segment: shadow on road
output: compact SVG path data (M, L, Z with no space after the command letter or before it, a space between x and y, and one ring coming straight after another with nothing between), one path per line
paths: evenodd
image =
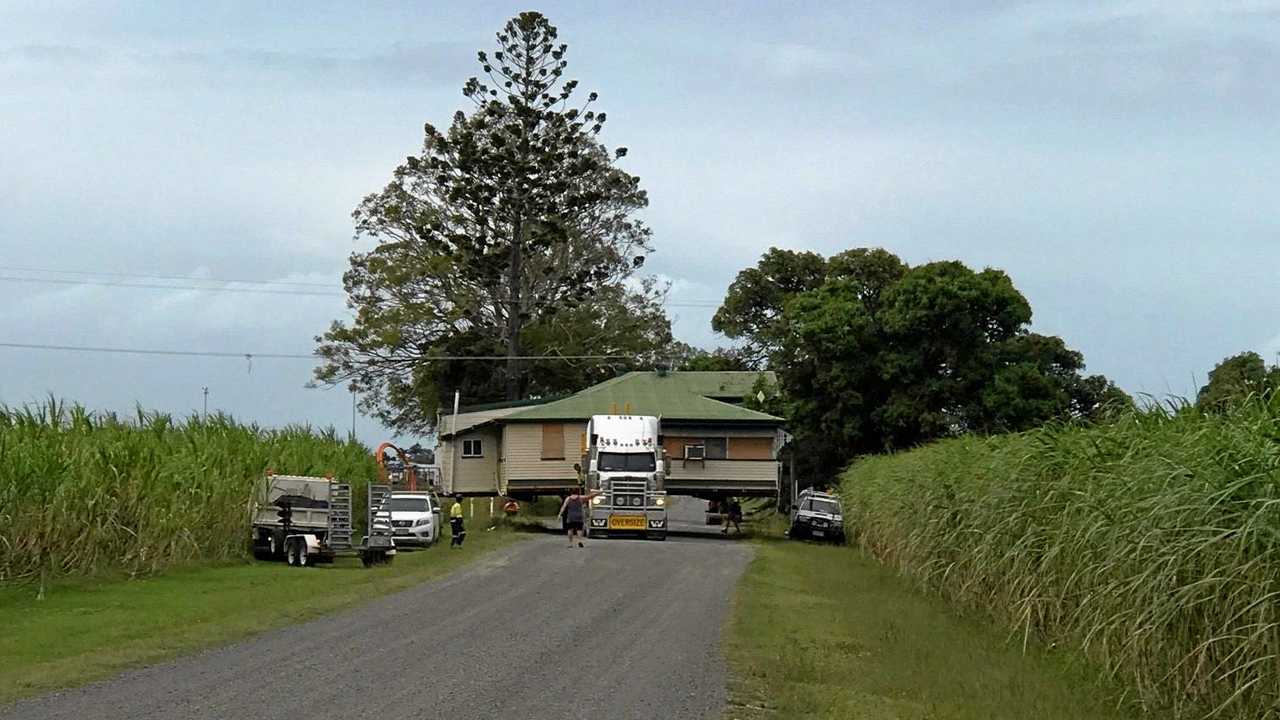
M754 536L749 530L740 534L734 533L724 534L715 526L708 526L705 530L697 526L678 524L668 528L667 534L668 538L690 538L723 542L728 541L749 540ZM513 522L512 526L515 532L562 536L564 532L555 518L525 518ZM639 536L616 535L604 539L643 539Z

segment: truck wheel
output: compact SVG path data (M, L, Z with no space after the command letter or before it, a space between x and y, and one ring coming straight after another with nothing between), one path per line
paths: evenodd
M301 567L306 567L313 566L308 546L305 540L302 540L296 543L297 549L297 565Z
M274 560L278 560L284 557L284 540L283 535L275 531L273 531L268 534L268 554L270 559Z
M292 539L286 539L284 546L284 551L286 564L290 566L296 566L297 560L296 546L297 546L296 540Z
M373 557L371 551L364 550L360 552L360 557L362 564L365 568L371 567L374 563Z

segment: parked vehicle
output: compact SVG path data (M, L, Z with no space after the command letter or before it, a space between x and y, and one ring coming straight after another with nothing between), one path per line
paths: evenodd
M833 495L807 489L801 492L791 512L788 536L794 539L807 538L826 541L843 542L845 538L842 509L840 499Z
M433 494L425 492L393 492L385 508L389 513L393 536L397 547L412 545L424 547L432 545L439 539L442 525L442 513L438 499Z
M357 554L366 567L391 561L396 553L388 511L383 509L391 490L385 485L369 485L367 489L366 522L369 532L357 545L353 541L351 485L328 478L267 474L260 485L252 507L251 542L256 558L271 560L284 559L289 565L302 567L332 562L338 554Z
M667 532L666 495L664 485L667 467L658 435L659 418L650 416L612 415L597 415L592 417L587 426L588 452L586 459L588 491L601 491L591 502L587 526L588 535L592 537L621 533L638 534L654 540L664 540Z

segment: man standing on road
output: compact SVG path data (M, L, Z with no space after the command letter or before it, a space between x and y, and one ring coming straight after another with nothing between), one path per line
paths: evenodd
M563 527L567 534L569 543L568 547L572 548L575 541L575 533L581 537L577 540L577 547L584 547L585 534L584 529L585 505L594 497L601 494L598 490L584 495L580 490L568 496L562 504L559 514L563 521Z
M452 534L450 548L456 547L461 548L466 534L463 522L463 508L461 504L461 496L455 496L454 501L450 509L450 522Z
M737 498L730 498L727 502L727 513L723 521L724 525L722 530L722 534L728 534L729 525L732 524L737 534L741 535L740 523L742 519L742 508Z

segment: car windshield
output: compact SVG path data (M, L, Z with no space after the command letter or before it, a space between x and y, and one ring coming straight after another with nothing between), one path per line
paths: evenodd
M839 504L833 501L812 498L807 500L803 509L810 511L835 515L841 514Z
M656 464L653 452L625 453L601 452L598 459L598 470L604 472L618 472L622 471L641 472L654 472Z
M428 510L427 500L425 498L403 497L393 497L390 501L390 510L394 512L424 512Z

